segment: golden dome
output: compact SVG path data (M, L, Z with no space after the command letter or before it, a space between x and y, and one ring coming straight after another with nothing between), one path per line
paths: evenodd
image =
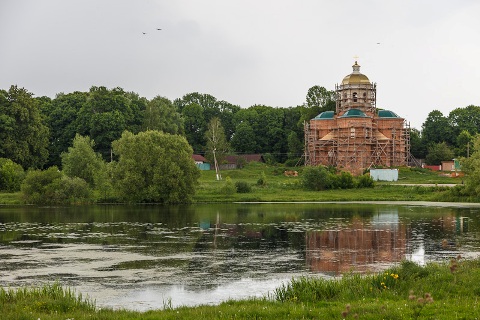
M345 77L342 81L342 85L355 84L370 84L368 77L363 74L359 72L361 66L357 64L356 60L355 63L352 67L353 68L353 72Z

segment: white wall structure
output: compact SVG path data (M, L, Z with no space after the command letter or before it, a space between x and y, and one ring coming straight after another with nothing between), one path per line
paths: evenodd
M374 181L397 181L398 179L398 169L370 169L370 175Z

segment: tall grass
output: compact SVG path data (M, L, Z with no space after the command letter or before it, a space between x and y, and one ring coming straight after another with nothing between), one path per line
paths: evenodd
M89 312L95 311L95 306L94 302L83 298L81 294L76 294L73 290L61 287L58 283L36 288L27 288L25 287L16 289L8 288L0 288L0 307L4 317L10 314L14 314L18 315L20 311L27 314L44 313L48 314L53 313L70 313L78 311Z
M0 289L0 319L40 319L44 320L59 319L229 319L396 319L480 319L480 260L453 259L444 263L434 263L423 266L407 261L382 272L364 275L349 273L340 278L326 279L319 277L305 277L293 279L276 290L271 296L239 301L229 301L213 306L205 306L173 308L166 303L163 310L154 310L143 313L123 310L96 309L94 303L67 289L63 289L57 284L40 288Z

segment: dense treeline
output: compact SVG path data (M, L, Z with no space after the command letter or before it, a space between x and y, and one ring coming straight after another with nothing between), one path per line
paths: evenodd
M231 153L256 153L269 154L272 162L283 162L289 158L300 158L303 151L303 121L325 110L334 110L333 92L321 87L315 86L309 90L306 103L300 106L285 108L257 105L244 109L225 101L219 100L208 94L190 93L172 101L164 97L158 96L150 100L119 88L91 87L88 92L58 93L54 99L43 97L34 98L32 93L13 85L8 91L0 90L0 137L2 141L0 148L0 157L10 159L24 168L46 168L55 165L61 168L61 154L67 151L76 135L87 136L95 142L94 150L102 155L103 159L109 161L114 157L112 150L112 142L120 138L124 130L136 134L143 131L156 130L185 136L195 153L208 154L206 134L210 121L215 118L219 119Z
M107 163L119 161L120 151L115 152L113 142L119 140L125 131L135 135L143 132L154 131L185 138L193 152L211 157L211 152L214 148L222 153L262 153L269 163L299 164L304 148L304 138L303 123L325 110L335 110L335 93L319 86L313 86L308 90L305 101L302 105L285 108L260 105L255 105L245 108L217 99L211 95L194 92L172 101L160 95L149 100L133 92L128 92L120 88L91 87L88 92L58 93L55 98L37 97L23 88L12 86L7 90L0 90L0 154L1 190L18 190L18 183L27 169L45 169L55 166L72 178L80 175L68 174L72 167L62 168L73 151L80 152L82 158L86 151L78 151L80 145L73 149L74 141L84 139L83 148L92 148L89 162L90 176L82 177L90 187L108 186L99 180L100 172L108 172L111 176L115 170L107 167ZM480 132L480 107L471 105L464 108L455 108L447 117L437 110L431 111L420 130L412 128L410 132L411 152L414 157L424 159L429 164L438 164L443 160L449 160L455 157L467 157L474 152L473 138ZM90 169L96 164L102 169ZM221 160L223 155L216 154Z

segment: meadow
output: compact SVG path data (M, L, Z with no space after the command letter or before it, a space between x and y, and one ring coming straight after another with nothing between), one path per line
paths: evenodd
M241 169L233 170L226 170L221 172L222 180L216 180L214 171L202 171L194 201L199 202L279 202L284 201L288 202L315 201L463 201L468 202L476 199L454 198L448 194L451 187L441 186L445 184L462 184L462 177L454 178L446 174L431 171L426 169L410 168L399 168L399 180L395 182L376 182L373 188L338 189L319 191L307 191L301 185L302 167L290 168L279 166L272 166L260 163L250 163ZM251 192L241 193L237 192L231 193L224 192L227 176L233 184L242 181L251 187ZM297 170L300 175L296 177L283 175L285 170ZM266 181L261 181L263 173ZM422 186L423 183L430 186Z

